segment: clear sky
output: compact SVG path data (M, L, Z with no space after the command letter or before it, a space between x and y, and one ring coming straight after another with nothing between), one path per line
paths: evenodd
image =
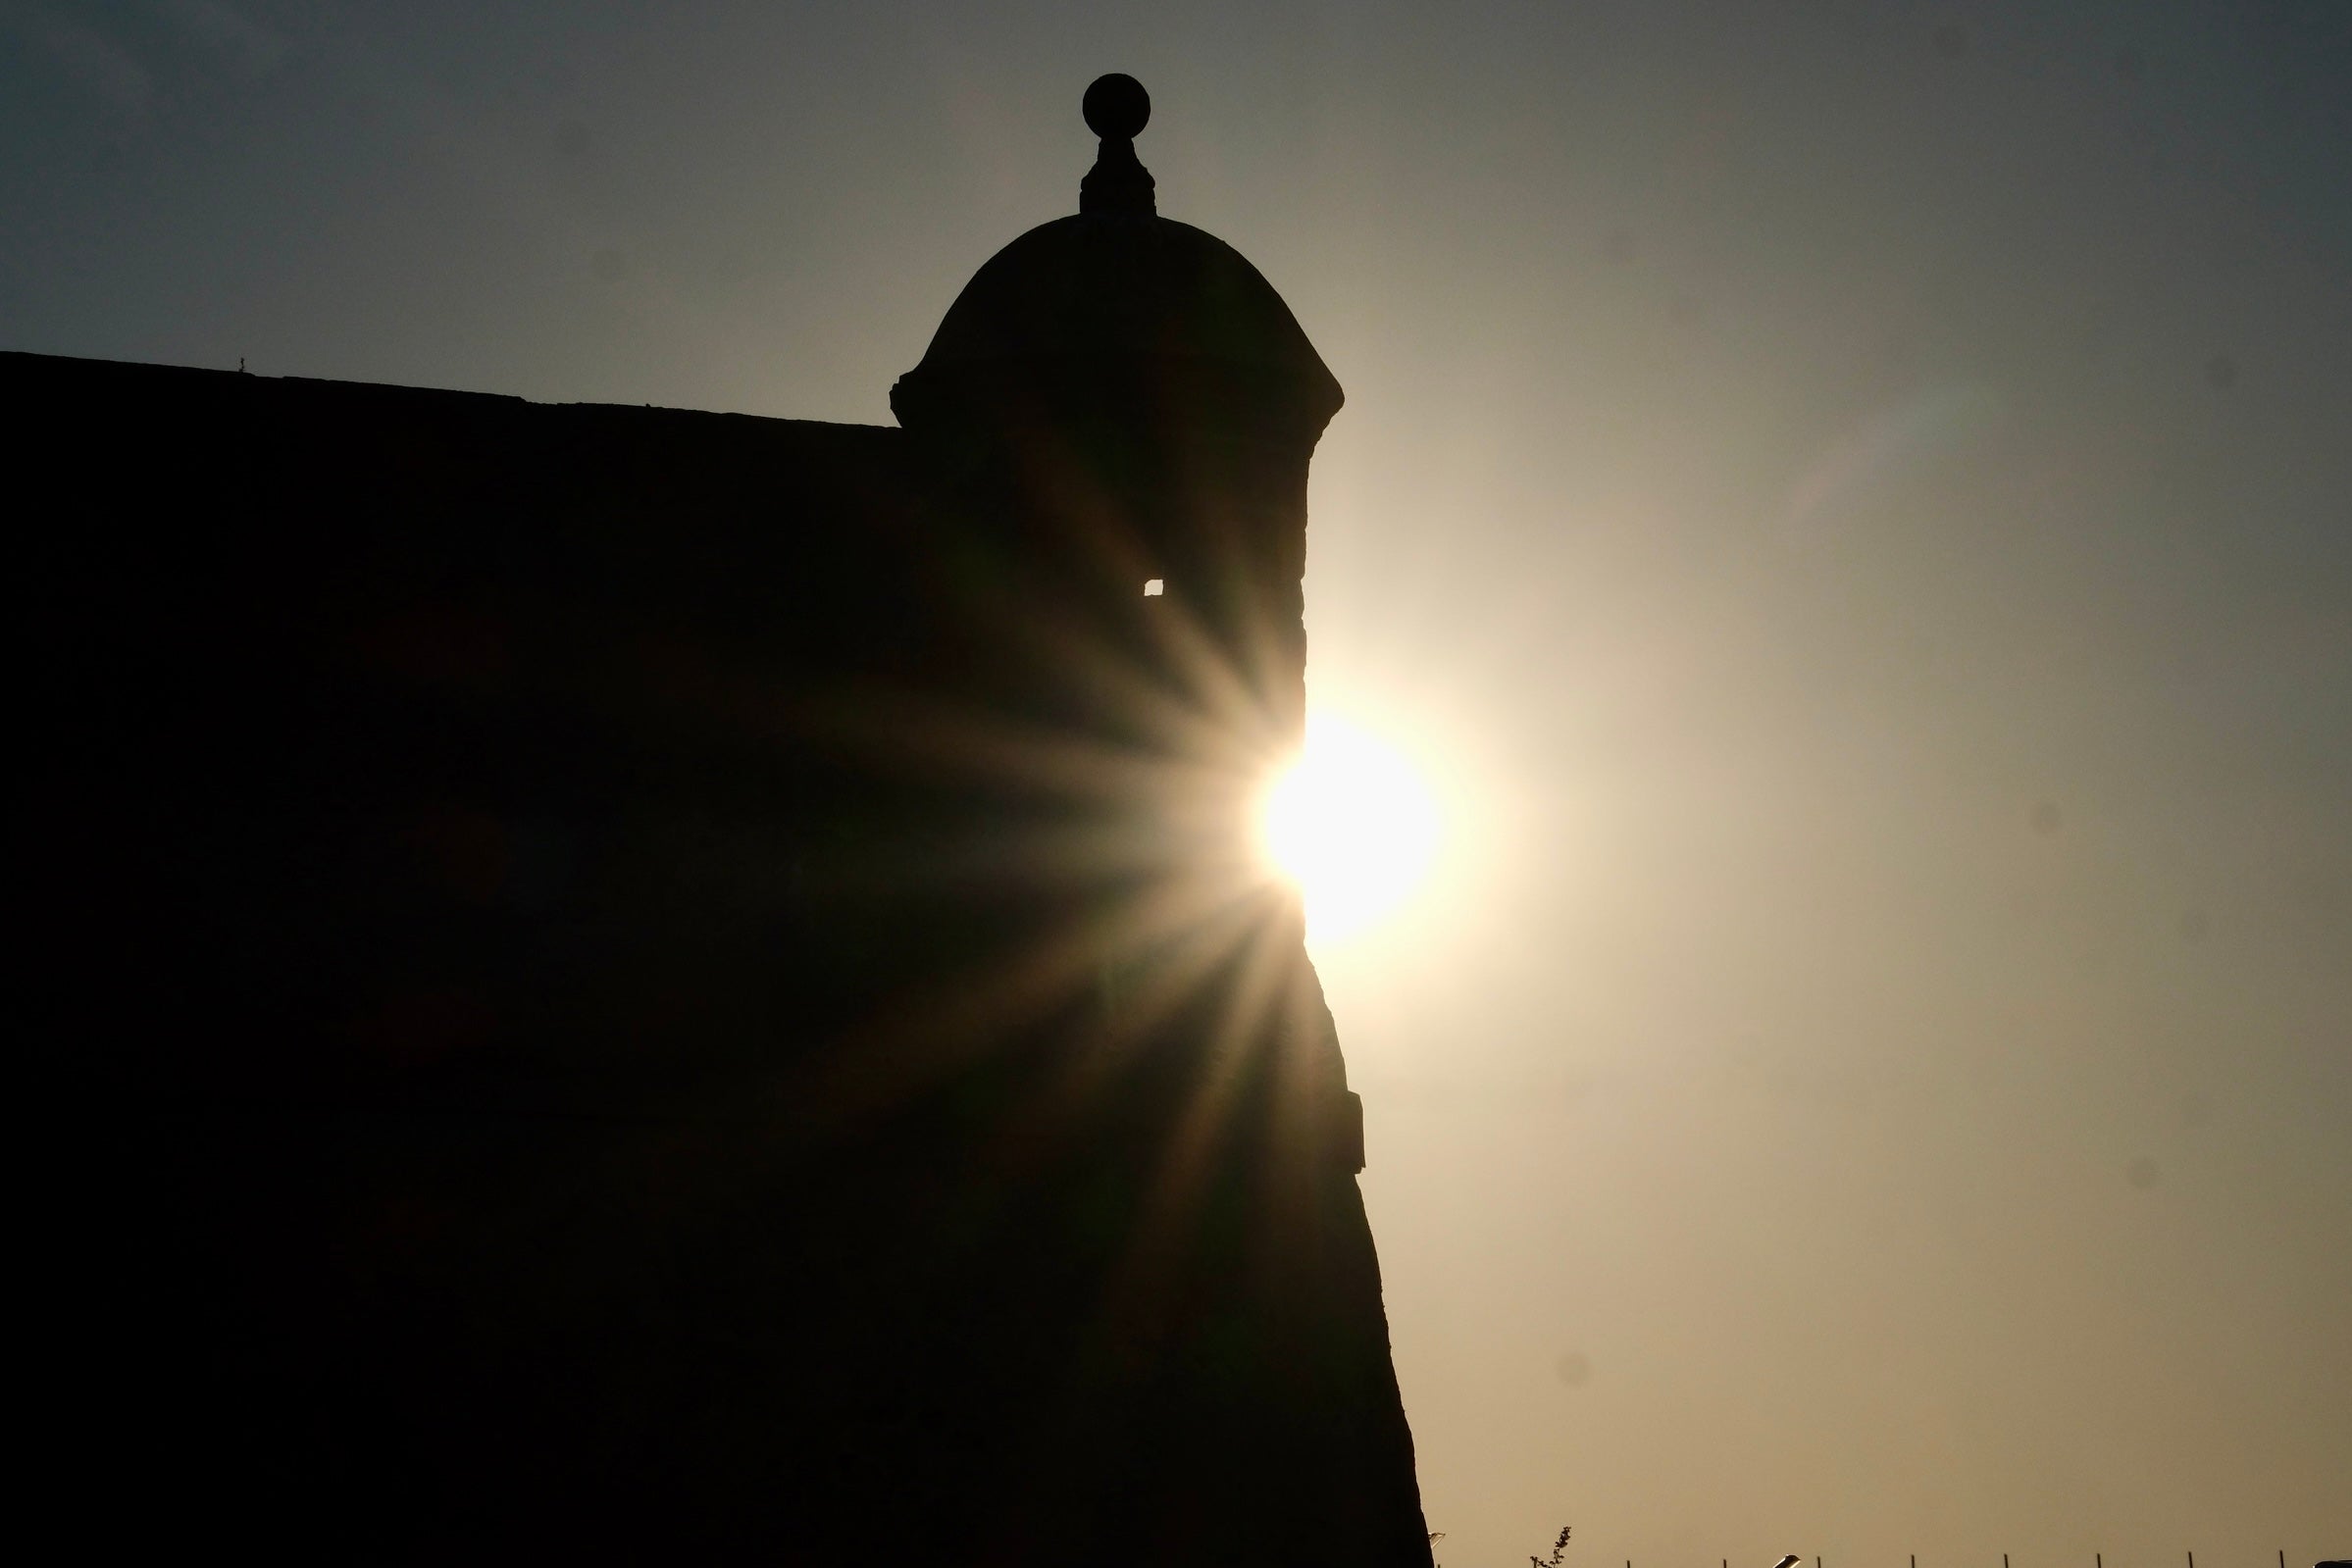
M969 274L1021 229L1070 211L1093 149L1076 105L1095 74L1127 70L1150 87L1160 209L1232 241L1281 289L1350 393L1315 464L1308 589L1314 698L1418 758L1448 812L1431 881L1388 921L1319 952L1370 1127L1370 1202L1430 1519L1453 1568L1510 1563L1573 1521L1570 1563L1761 1567L1784 1549L1858 1568L2179 1564L2236 1568L2352 1553L2352 3L994 5L0 0L0 348L870 423ZM190 487L220 495L269 451L263 431Z

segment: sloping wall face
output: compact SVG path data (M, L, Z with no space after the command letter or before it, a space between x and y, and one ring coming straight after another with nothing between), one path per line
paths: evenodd
M53 1441L39 1480L95 1547L231 1541L257 1560L847 1561L909 1548L947 1562L1428 1561L1355 1172L1361 1136L1292 908L1230 845L1248 759L1185 752L1200 640L1144 596L1079 616L991 511L946 490L898 431L0 355L21 495L12 617L22 786L13 858L41 1194L28 1237L44 1353L33 1413Z

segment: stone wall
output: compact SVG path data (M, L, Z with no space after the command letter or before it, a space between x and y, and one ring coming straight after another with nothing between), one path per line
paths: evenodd
M0 355L20 504L13 609L23 788L13 857L33 1156L31 1421L47 1438L36 1481L100 1556L220 1541L258 1560L851 1560L903 1551L949 1562L1428 1561L1355 1172L1361 1129L1288 897L1240 874L1224 849L1248 759L1188 757L1089 721L1119 687L1070 649L1134 649L1136 605L1087 614L1046 597L1015 543L936 485L900 431L15 356Z

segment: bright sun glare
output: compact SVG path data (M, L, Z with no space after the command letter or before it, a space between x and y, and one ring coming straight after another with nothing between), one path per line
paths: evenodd
M1325 713L1310 714L1303 756L1270 784L1261 806L1259 831L1265 854L1302 890L1311 934L1326 940L1352 936L1396 910L1425 877L1436 851L1440 823L1436 801L1420 775L1401 751L1364 730Z

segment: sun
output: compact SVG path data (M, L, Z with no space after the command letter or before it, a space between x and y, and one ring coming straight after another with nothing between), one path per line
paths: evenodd
M1436 853L1441 826L1437 801L1421 776L1403 752L1366 730L1325 712L1310 713L1302 754L1273 780L1263 794L1257 825L1262 851L1275 868L1302 890L1311 936L1328 941L1355 935L1395 912L1424 880Z

